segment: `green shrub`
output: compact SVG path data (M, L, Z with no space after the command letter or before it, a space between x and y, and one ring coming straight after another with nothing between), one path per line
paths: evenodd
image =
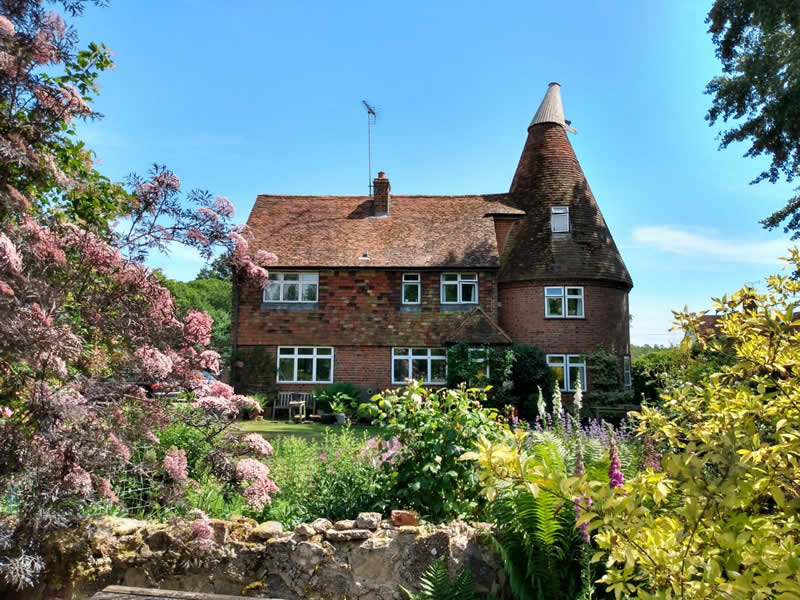
M538 390L541 388L544 398L549 400L552 396L554 385L554 376L551 367L547 364L546 357L543 351L537 347L523 344L515 344L510 347L516 357L511 372L511 379L513 386L510 393L514 398L522 418L531 420L535 418L537 411Z
M499 349L488 346L476 346L461 342L448 348L447 357L447 388L456 389L459 385L464 384L468 387L476 387L483 388L491 386L486 395L486 406L501 408L516 400L509 395L512 389L511 372L517 356L509 349Z
M198 479L204 471L203 460L214 450L210 439L208 439L209 433L182 423L176 423L164 429L157 434L160 443L158 447L158 459L162 460L167 451L174 446L185 451L189 477L193 479Z
M418 593L413 593L403 588L410 600L474 600L476 595L474 578L469 567L465 566L456 577L451 578L448 572L444 555L430 564L420 577Z
M373 412L379 424L385 427L388 435L396 437L394 455L384 460L384 469L390 479L390 494L396 505L415 509L432 520L442 522L450 519L474 516L479 512L478 481L471 464L459 460L460 456L474 445L475 440L482 436L492 439L500 436L507 428L496 409L483 408L481 404L486 398L484 391L459 389L430 390L413 381L408 387L374 396Z
M591 379L591 388L585 396L585 410L590 414L597 408L618 406L622 404L630 404L634 402L634 395L632 391L625 390L622 372L622 364L619 356L612 352L599 349L585 355L588 373Z
M325 411L331 411L331 403L334 399L345 404L344 412L351 414L356 414L361 403L362 395L361 390L353 384L345 382L336 382L327 386L315 386L313 393L317 403L317 407Z

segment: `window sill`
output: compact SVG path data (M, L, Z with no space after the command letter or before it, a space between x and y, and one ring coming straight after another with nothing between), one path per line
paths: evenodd
M402 312L422 312L422 308L421 305L417 304L415 305L401 305L400 309L398 309Z
M479 303L472 303L468 304L440 304L440 312L463 312L470 311L477 307Z
M331 381L276 381L276 384L283 384L300 385L304 384L313 385L318 385L322 384L327 385L334 383Z
M546 314L545 319L558 320L584 320L587 318L584 316L565 316L567 317L559 316L547 316Z
M318 302L261 302L261 309L266 310L305 311L312 310L316 310L320 307Z

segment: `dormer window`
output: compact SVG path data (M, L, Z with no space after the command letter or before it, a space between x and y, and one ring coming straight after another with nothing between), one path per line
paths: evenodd
M570 231L569 206L555 206L551 208L551 228L553 233L565 233Z

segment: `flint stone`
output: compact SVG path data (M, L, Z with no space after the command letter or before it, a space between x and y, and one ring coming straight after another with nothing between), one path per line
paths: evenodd
M146 527L147 523L144 521L127 518L118 518L113 520L113 534L116 536L121 536L133 534L137 531Z
M364 529L351 529L349 530L326 530L325 535L326 539L333 542L366 539L371 536L371 531Z
M329 520L324 518L319 518L315 520L311 523L311 525L317 533L323 533L329 529L334 527L333 523Z
M394 525L399 526L418 526L419 522L416 513L412 511L402 510L391 510L391 520Z
M297 525L295 529L295 533L305 537L310 537L316 534L316 530L310 524L302 523Z
M250 536L252 538L267 540L280 535L283 533L283 528L282 524L276 521L267 521L258 525L251 531Z
M381 514L374 512L364 512L359 514L355 522L356 528L373 530L377 529L381 521Z
M355 520L341 520L334 523L334 528L338 530L345 530L354 529L356 525Z
M176 541L175 538L164 530L159 530L148 536L145 541L150 550L156 552L161 551L165 551L176 545Z

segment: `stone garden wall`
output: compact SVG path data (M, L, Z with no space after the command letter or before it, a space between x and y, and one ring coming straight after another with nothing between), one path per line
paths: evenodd
M407 599L400 586L413 591L423 570L433 561L444 555L452 574L468 564L474 575L479 592L501 597L507 593L506 579L497 559L481 539L483 529L457 521L445 526L396 526L390 521L382 521L378 513L362 513L356 520L333 523L324 519L297 526L294 532L285 532L277 521L258 524L250 519L206 521L213 533L184 520L159 523L107 517L61 533L47 542L48 571L46 584L36 590L14 593L0 589L0 596L16 599L59 597L68 600L86 599L101 588L112 584L293 600L301 598L379 600Z

